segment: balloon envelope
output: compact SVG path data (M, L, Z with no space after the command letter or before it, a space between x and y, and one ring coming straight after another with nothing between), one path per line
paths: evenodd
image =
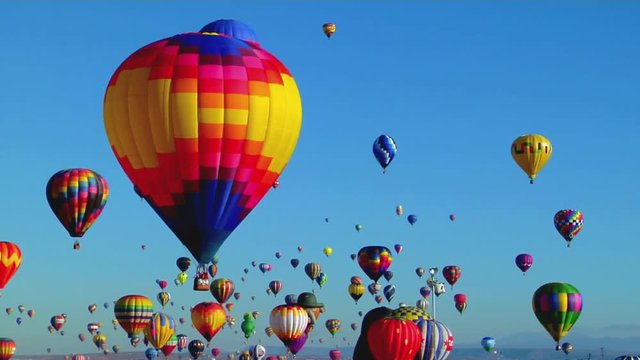
M539 171L544 167L551 156L552 152L552 146L549 140L542 135L534 134L530 134L526 135L523 135L514 140L511 146L511 154L514 160L523 171L529 176L532 185Z
M573 286L567 283L555 282L543 285L536 290L532 299L532 305L535 316L538 320L559 346L559 342L571 329L581 314L583 304L580 292Z

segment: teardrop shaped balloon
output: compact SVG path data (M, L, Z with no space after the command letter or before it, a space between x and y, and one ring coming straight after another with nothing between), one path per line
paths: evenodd
M210 286L210 291L213 296L220 304L224 304L232 295L235 289L235 285L233 281L229 279L225 278L218 278L213 281Z
M322 27L323 32L327 37L329 40L334 33L335 33L336 29L336 25L333 23L324 23Z
M571 329L579 317L583 308L582 296L578 290L573 286L567 283L554 282L543 285L536 290L532 299L532 305L535 316L545 329L556 342L557 347L560 347L559 342Z
M562 236L566 241L568 246L570 246L571 242L576 235L582 230L584 220L582 212L578 210L570 209L565 209L557 212L554 216L554 225L556 229Z
M528 135L523 135L514 140L511 146L511 154L514 160L523 171L529 176L532 185L539 171L546 165L552 154L552 146L549 140L542 135L534 134L526 134Z
M223 307L219 304L212 302L201 302L193 307L191 310L191 316L193 325L198 332L209 342L220 330L226 321L226 313Z
M153 315L151 320L144 330L145 339L157 349L164 347L169 340L174 336L176 328L174 320L172 317L163 313L157 313Z
M442 271L443 276L451 286L452 287L458 281L461 276L461 268L458 266L452 265L448 265L450 266L445 266Z
M11 359L14 354L16 350L16 345L15 341L9 338L0 338L0 360L7 360Z
M120 325L127 333L130 339L143 332L144 328L148 325L152 318L153 312L153 304L151 300L144 296L138 295L127 295L120 298L114 305L114 313L117 320Z
M523 275L532 267L533 261L533 257L529 254L527 254L523 253L516 256L515 261L517 267L522 271Z
M391 301L395 295L396 289L395 285L388 285L384 287L383 292L384 295L388 302L392 302Z
M454 297L454 303L456 308L459 312L461 314L466 310L467 306L467 298L465 294L455 294Z
M192 254L199 264L209 263L225 240L256 206L280 176L296 146L302 122L302 107L297 85L285 66L256 42L254 32L247 26L232 19L229 34L212 31L223 27L216 22L206 26L199 32L186 32L151 43L130 55L117 69L109 82L104 98L104 122L107 136L117 159L127 175L143 197Z
M495 347L496 341L493 337L483 337L481 341L481 345L486 352L492 352Z
M390 250L383 246L367 246L360 249L358 253L358 264L368 277L374 281L377 282L380 277L387 271L393 260L393 257Z
M385 173L387 168L395 157L397 150L397 145L395 141L391 136L387 135L381 135L374 141L372 149L374 156L380 165L383 169L383 173Z
M306 310L300 306L296 305L279 305L272 309L269 320L270 326L278 338L282 341L285 346L289 346L293 344L304 335L306 335L305 331L309 322L309 317Z
M88 169L77 168L62 170L56 173L49 179L46 188L47 200L53 212L68 232L71 237L82 237L100 215L106 203L109 193L109 188L106 181L100 174Z
M22 253L19 247L13 243L4 241L0 241L0 290L2 290L13 277L20 267L22 260ZM20 310L19 306L20 313L25 310Z
M188 350L194 360L197 360L204 353L205 345L202 341L196 339L191 341L188 345Z

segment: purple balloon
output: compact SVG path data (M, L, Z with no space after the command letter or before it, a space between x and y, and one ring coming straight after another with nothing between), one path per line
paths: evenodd
M287 347L292 354L294 355L298 353L304 346L307 340L308 336L306 332L304 332L299 338L287 345Z
M529 254L523 254L516 255L515 262L517 266L523 273L524 276L524 273L532 267L533 261L533 257Z

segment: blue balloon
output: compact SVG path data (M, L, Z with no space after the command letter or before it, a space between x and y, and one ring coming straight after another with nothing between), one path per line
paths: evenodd
M386 169L394 158L396 154L397 150L397 145L394 139L387 135L381 135L373 142L373 153L376 159L380 165L383 169L383 173L386 172Z
M226 35L230 37L245 41L258 42L256 34L249 26L241 22L236 20L226 19L221 19L208 24L203 27L199 32L213 32Z
M297 268L298 264L299 266L300 260L296 258L292 259L291 258L290 262L293 268Z
M299 297L295 294L289 294L285 296L285 303L288 305L292 305L297 303L297 298Z
M407 217L408 222L413 226L417 221L418 220L417 215L413 215L413 214Z
M485 351L490 352L495 348L495 345L496 341L494 338L490 337L485 337L481 340L481 344Z
M158 352L156 349L149 347L151 348L147 348L145 352L145 355L148 360L152 360L158 357Z

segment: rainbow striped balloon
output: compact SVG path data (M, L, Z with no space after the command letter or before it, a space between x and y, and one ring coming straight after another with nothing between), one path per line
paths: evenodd
M361 268L369 278L376 282L388 269L393 261L393 257L391 251L387 248L383 246L367 246L360 249L358 253L358 263Z
M105 179L97 173L88 169L77 168L62 170L53 175L47 183L46 192L48 203L56 216L72 237L82 237L102 212L109 194L109 188Z
M199 32L184 33L154 42L136 51L119 66L109 82L104 99L104 124L113 152L138 193L144 198L201 264L210 262L224 241L274 185L295 149L302 123L302 107L297 85L285 66L257 43L252 30L238 21L219 21L207 25Z
M19 268L21 264L22 260L22 254L20 248L15 244L10 242L0 241L0 290L2 290L15 274Z
M14 354L16 350L16 345L14 341L12 339L8 338L0 338L0 360L9 360Z
M149 298L141 295L127 295L120 298L116 303L114 307L114 313L117 320L120 325L127 333L130 339L141 333L150 322L152 318L154 310L153 303Z

